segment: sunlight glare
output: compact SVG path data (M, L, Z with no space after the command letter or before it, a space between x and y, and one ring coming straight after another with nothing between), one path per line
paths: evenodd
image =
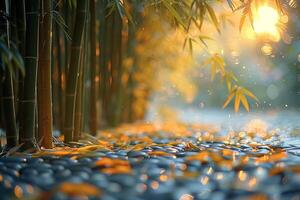
M259 8L256 16L254 16L254 21L253 23L254 29L257 34L261 34L271 36L273 40L278 41L279 41L280 37L280 34L277 27L277 24L279 20L279 15L277 11L273 8L269 6L266 5Z

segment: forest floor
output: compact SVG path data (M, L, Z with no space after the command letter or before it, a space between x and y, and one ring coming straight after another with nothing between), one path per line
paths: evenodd
M132 200L147 199L165 200L170 199L178 200L211 199L300 199L300 147L296 145L278 143L279 134L275 131L263 132L238 132L230 131L224 134L216 126L195 124L194 125L166 123L162 125L144 124L124 125L118 128L100 132L96 138L84 133L83 139L69 147L58 141L54 150L42 150L33 154L16 154L0 158L0 199L22 198L37 199L103 199L107 200L124 199Z

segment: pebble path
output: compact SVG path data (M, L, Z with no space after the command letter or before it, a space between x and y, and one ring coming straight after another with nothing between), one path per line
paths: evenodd
M65 150L61 147L56 151L49 151L28 155L4 157L0 158L0 199L50 199L57 200L70 199L139 200L143 199L150 200L175 200L214 199L218 200L231 199L300 199L300 147L295 146L269 145L252 142L239 142L231 143L226 140L212 138L208 139L203 137L206 133L197 133L193 132L183 137L161 132L155 134L141 133L133 136L127 133L116 136L109 135L101 138L99 145L95 140L88 145L79 145L76 151L76 147ZM105 137L109 138L104 141Z

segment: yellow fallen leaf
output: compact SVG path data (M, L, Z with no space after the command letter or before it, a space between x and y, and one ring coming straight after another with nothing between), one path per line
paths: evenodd
M70 196L93 196L100 197L101 195L101 191L96 186L86 183L72 183L66 182L59 185L58 190L59 191L66 194Z
M175 155L162 151L153 151L149 153L149 155L154 156L173 156Z

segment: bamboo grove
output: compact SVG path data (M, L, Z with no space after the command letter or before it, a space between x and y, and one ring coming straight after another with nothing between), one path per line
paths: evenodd
M100 128L115 126L121 123L130 122L143 119L147 104L139 105L138 113L135 105L137 101L147 101L151 87L146 84L142 89L142 94L136 92L140 79L135 75L141 72L143 66L139 66L139 59L136 53L136 46L144 41L138 36L148 13L157 12L160 17L168 19L172 26L181 28L188 33L191 27L197 27L200 34L204 21L210 21L219 31L219 23L212 5L213 1L199 0L184 1L174 0L125 0L71 0L67 1L59 0L0 0L1 60L1 83L0 87L1 103L1 114L0 127L5 130L7 142L6 149L17 148L24 150L35 150L40 147L53 148L53 131L58 130L64 137L64 142L71 144L79 140L83 132L88 132L95 135ZM223 76L228 75L223 68L223 61L214 54L210 64L214 67L219 67ZM231 99L237 90L241 94L242 88L231 88L231 82L236 82L234 76L225 76L229 86ZM247 16L251 19L251 1L245 2L241 1L244 11L243 22ZM194 39L187 37L185 42L191 49ZM239 6L228 0L229 5L233 10ZM245 90L248 96L255 98L251 93ZM202 43L205 38L198 37Z

